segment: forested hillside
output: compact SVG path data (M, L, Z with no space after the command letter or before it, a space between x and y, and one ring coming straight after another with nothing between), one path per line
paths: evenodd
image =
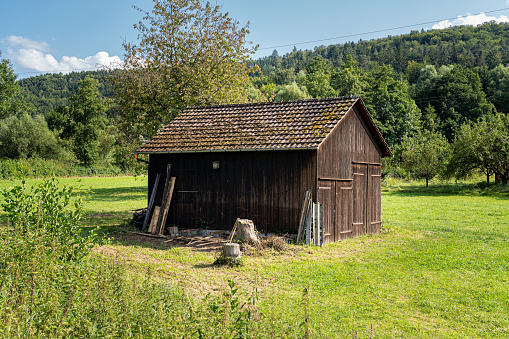
M324 58L329 66L338 68L344 65L350 55L360 68L368 69L374 62L391 66L400 77L406 77L411 84L417 81L416 63L438 66L456 64L473 70L479 75L484 91L489 85L488 71L500 65L509 64L509 23L488 23L477 27L462 26L445 29L422 32L413 31L409 34L367 41L351 42L317 47L313 50L297 50L281 56L275 50L271 56L249 61L248 66L258 65L261 72L256 75L268 76L271 84L280 85L291 84L298 76L300 71L304 71L316 55ZM88 76L99 81L98 89L102 95L108 97L112 95L106 84L107 71L85 71L66 74L47 74L23 79L19 81L21 87L25 89L38 112L45 114L63 104L65 100L74 94L77 88L77 82Z
M501 64L507 64L509 60L509 23L487 23L476 27L466 26L458 26L441 30L419 31L413 31L409 34L368 41L353 42L316 47L314 51L307 50L303 51L297 50L280 57L275 50L271 56L252 61L250 65L255 64L259 65L264 75L272 75L276 84L283 84L289 80L281 70L293 69L295 74L304 69L316 55L327 59L332 66L339 67L345 62L347 55L351 55L358 62L360 67L367 68L371 62L375 62L392 66L397 73L405 73L410 61L432 64L438 66L452 64L458 64L469 68L480 67L494 68Z
M27 101L33 105L37 113L46 115L60 106L67 105L70 97L75 94L78 88L78 82L87 77L98 80L98 89L102 96L111 97L112 94L106 82L108 71L84 71L82 72L72 72L68 74L46 74L23 79L19 81L20 86L25 90Z

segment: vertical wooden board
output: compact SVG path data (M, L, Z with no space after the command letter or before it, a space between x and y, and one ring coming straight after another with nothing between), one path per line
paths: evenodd
M368 180L368 224L369 228L368 233L371 234L379 234L381 225L381 166L373 165L369 165L368 171L369 175Z
M324 243L330 243L336 241L335 234L335 211L336 205L335 186L334 181L319 180L318 183L317 201L322 204L323 208Z
M353 196L352 183L351 181L336 181L336 189L335 193L336 203L336 211L335 218L336 222L335 229L335 241L339 241L347 238L351 238L353 234L352 231Z
M157 224L159 218L160 210L160 206L155 206L154 209L153 215L150 223L148 231L150 234L154 234L156 230Z
M154 204L156 197L157 190L160 177L160 173L157 173L152 191L150 193L150 198L145 217L144 222L142 228L142 232L146 232L147 224L150 219L152 208Z
M363 164L353 164L353 217L352 228L353 236L358 236L366 233L367 213L367 175L368 177L367 165Z

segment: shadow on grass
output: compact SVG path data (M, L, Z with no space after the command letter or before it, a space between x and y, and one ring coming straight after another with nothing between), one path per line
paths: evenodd
M81 221L81 224L86 227L106 227L115 226L117 227L125 225L129 221L132 216L132 212L130 211L103 212L93 211L87 210L89 211L85 211L85 215Z
M128 186L124 187L106 188L90 188L91 194L87 197L87 201L91 202L114 201L131 201L135 198L142 198L146 197L147 193L147 188L135 188ZM84 187L83 189L84 191L88 188Z
M473 183L469 184L463 183L435 184L431 184L427 187L420 185L403 185L383 187L382 191L395 195L408 196L487 196L500 199L509 199L509 186L504 186L497 183L493 183L487 186L485 182L480 183Z
M208 263L210 264L197 264L192 267L198 269L202 269L218 267L217 265L213 263Z

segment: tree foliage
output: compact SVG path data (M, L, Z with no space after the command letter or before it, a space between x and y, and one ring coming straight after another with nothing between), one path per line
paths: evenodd
M48 127L43 117L39 115L33 117L27 114L18 116L14 115L6 118L0 121L0 157L4 157L14 159L23 159L37 157L55 159L60 158L61 150L56 137Z
M14 72L10 63L7 59L0 59L0 119L4 118L10 115L29 110L29 107L26 103L21 95L21 91L17 80L17 76ZM1 51L0 56L1 58Z
M332 97L336 96L336 91L332 87L330 83L330 70L325 60L320 56L316 56L309 64L306 70L306 76L305 85L309 94L314 98L325 98Z
M440 133L428 131L419 132L416 136L407 139L400 144L401 151L402 165L413 177L426 179L426 188L428 185L429 180L433 178L444 170L450 154L449 144L444 136Z
M307 87L300 87L295 81L290 84L283 86L277 93L275 97L275 101L298 100L302 100L311 98L307 91Z
M492 105L487 101L479 76L470 69L457 65L441 66L438 70L435 66L429 65L422 68L416 86L416 102L423 110L430 104L436 113L437 117L438 130L442 132L449 140L453 140L456 131L466 122L475 121L491 113L492 109Z
M506 186L509 179L509 119L506 114L499 113L499 114L483 119L473 124L465 124L460 130L453 144L453 150L451 160L449 167L449 172L453 173L456 177L464 177L476 170L485 174L489 184L489 175L495 173L502 181Z
M368 109L388 144L392 146L398 144L405 138L413 136L420 128L420 117L421 113L411 96L410 90L407 83L398 79L392 67L383 65L381 66L375 65L368 73L364 81L365 87L362 92L365 103Z
M78 88L76 94L71 97L69 106L61 106L48 116L48 121L51 128L59 130L62 138L73 141L73 150L78 160L87 165L91 165L98 161L100 157L100 141L107 124L106 113L108 105L104 98L101 97L97 89L97 81L88 77L78 82Z
M246 45L246 37L249 32L247 27L240 27L238 22L230 18L227 13L221 13L221 7L197 0L154 0L154 7L150 13L137 8L144 15L143 20L133 26L138 30L138 44L124 42L125 55L124 70L113 75L112 84L120 111L118 125L121 130L136 139L140 136L145 138L150 137L188 106L240 102L246 100L246 88L249 81L245 63L250 53L255 51L256 47L249 49Z

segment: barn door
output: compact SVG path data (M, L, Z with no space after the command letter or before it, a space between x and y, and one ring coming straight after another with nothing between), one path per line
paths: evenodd
M352 201L353 199L353 192L352 181L348 180L349 181L336 181L336 213L335 217L336 221L335 230L335 241L337 241L352 237L353 235L352 223L353 205Z
M368 221L368 230L367 230L369 234L379 234L381 226L381 165L374 165L370 164L368 170L369 177L368 178L368 197L367 201Z
M318 180L318 201L323 205L324 235L324 243L329 243L352 237L353 233L352 228L352 216L353 206L352 201L353 197L352 180Z
M368 164L354 164L353 165L353 217L352 228L353 236L358 236L367 233L367 214L368 180Z

